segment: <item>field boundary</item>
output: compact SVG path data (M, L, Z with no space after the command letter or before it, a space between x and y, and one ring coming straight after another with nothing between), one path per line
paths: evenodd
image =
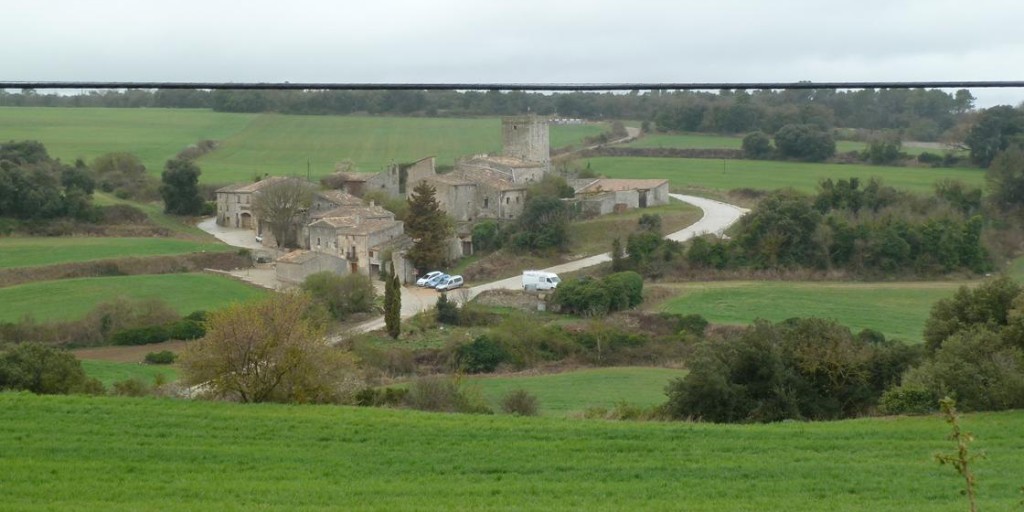
M181 255L167 255L105 259L84 262L66 263L36 267L20 267L0 269L0 288L14 286L33 282L80 278L194 272L208 269L229 270L252 266L251 259L228 248L224 252L204 253L196 253Z

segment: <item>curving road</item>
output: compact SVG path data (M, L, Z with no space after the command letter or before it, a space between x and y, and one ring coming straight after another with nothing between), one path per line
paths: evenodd
M669 194L671 198L699 207L704 213L700 220L684 229L666 235L667 239L682 242L704 234L721 234L750 210L730 204L696 196L677 194ZM436 292L413 287L405 286L402 295L402 317L407 318L435 306ZM485 291L499 289L522 290L521 275L509 278L478 285L460 292L456 291L449 294L460 301L469 300ZM592 256L544 269L549 272L560 273L575 271L611 261L611 252ZM383 317L354 326L346 334L366 332L384 328ZM332 337L329 341L336 342L343 338L343 334Z

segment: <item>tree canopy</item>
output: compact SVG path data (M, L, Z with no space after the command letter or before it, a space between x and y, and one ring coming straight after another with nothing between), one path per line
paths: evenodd
M201 173L200 168L191 161L182 159L172 159L167 162L161 176L162 184L159 189L165 205L164 212L176 215L197 215L202 212L203 201L199 193L198 180Z
M313 199L313 189L312 185L298 178L286 178L267 185L260 189L254 198L252 208L259 221L266 224L273 235L278 247L298 247L298 228L302 221L301 214L309 209Z
M407 256L417 270L422 273L443 267L447 261L447 243L453 231L452 221L441 208L437 200L435 188L425 181L421 181L414 188L408 200L409 208L404 228L406 233L414 240L413 247L409 250Z

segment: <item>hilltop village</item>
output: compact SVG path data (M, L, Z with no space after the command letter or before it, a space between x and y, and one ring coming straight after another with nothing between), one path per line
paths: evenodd
M287 182L307 188L312 195L310 205L293 218L297 249L275 259L278 280L288 283L300 283L310 274L327 270L342 274L353 273L376 276L384 267L409 283L427 269L415 269L405 256L413 241L405 234L402 221L372 200L360 199L372 191L385 194L389 198L407 199L418 184L426 182L434 189L439 206L454 221L455 231L448 245L448 259L453 260L473 254L472 225L482 220L513 221L521 215L526 201L528 187L552 172L549 136L549 120L535 115L502 118L503 149L500 155L480 154L458 158L450 172L438 173L434 157L426 157L408 164L392 164L378 173L338 172L329 181L338 188L324 190L312 183L293 177L268 176L254 183L232 185L217 190L217 223L222 226L251 229L255 238L268 248L279 245L253 206L261 194L276 185ZM590 178L568 180L576 195L568 199L583 216L593 216L669 203L668 180Z

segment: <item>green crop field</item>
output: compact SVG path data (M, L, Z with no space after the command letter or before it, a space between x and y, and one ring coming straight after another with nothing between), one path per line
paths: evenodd
M874 166L853 164L833 164L739 160L616 157L601 157L581 160L582 165L589 163L594 172L613 178L668 179L673 189L704 189L727 190L738 188L749 188L767 190L790 187L807 192L815 191L819 182L827 177L835 180L857 177L865 181L872 177L881 178L886 185L921 193L932 193L936 182L946 179L960 180L972 186L983 187L985 183L985 171L981 169L955 168L921 168Z
M45 145L51 156L58 157L70 164L77 158L83 158L88 162L100 155L111 152L129 152L138 156L150 172L159 175L166 161L188 146L204 139L222 140L240 131L258 116L251 114L216 113L198 109L172 109L0 107L0 141L15 140L38 140Z
M938 466L932 455L953 450L946 424L938 417L867 419L835 422L732 426L685 423L643 423L463 415L327 406L245 405L160 399L35 396L23 393L0 393L0 479L4 497L0 508L19 511L52 510L106 511L117 510L627 510L894 511L923 510L943 512L966 510L967 504L959 492L964 482L950 466ZM1012 510L1017 504L1024 475L1019 461L1024 460L1024 411L964 415L963 426L977 437L971 449L986 452L986 458L971 464L979 483L981 510Z
M222 142L215 151L198 159L202 182L217 184L252 180L255 175L305 175L308 169L314 179L329 174L338 162L351 159L362 171L375 172L391 162L411 162L427 156L436 156L440 165L451 165L456 157L472 154L501 151L501 121L498 117L473 119L348 116L310 116L267 114L234 114L188 109L0 108L0 141L30 139L42 141L51 154L68 162L80 157L89 161L106 152L121 151L137 154L152 174L158 175L167 160L189 145L205 138ZM597 123L582 125L551 125L550 141L552 148L578 144L583 138L601 133L607 125Z
M123 363L107 361L83 359L80 363L88 376L99 380L108 388L115 382L136 378L151 386L158 375L163 375L166 382L172 382L178 380L178 372L174 367L166 365L154 365L134 363Z
M831 318L849 327L855 333L864 328L872 328L882 332L888 337L914 342L921 341L924 325L933 304L939 300L951 297L964 282L855 283L814 282L695 282L672 286L681 294L657 306L664 311L684 314L699 313L713 323L736 324L747 324L760 317L775 322L794 317L814 317Z
M0 268L30 267L73 262L90 261L110 258L184 254L198 252L213 252L232 251L236 249L221 243L200 243L177 239L163 238L110 238L88 237L9 237L0 239Z
M635 367L616 367L610 368L586 369L554 374L522 376L491 376L474 378L468 382L470 386L479 390L493 409L500 410L501 398L510 391L521 388L538 397L540 415L562 417L574 412L581 412L590 407L610 408L621 402L642 406L651 406L663 403L666 399L664 391L670 380L685 376L686 372L678 369Z
M690 149L741 149L744 134L733 136L698 133L659 133L646 135L627 144L628 147L639 148L667 148ZM867 147L866 143L848 140L836 140L836 153L844 153L852 151L863 151ZM922 147L911 143L902 147L902 152L912 155L917 155L923 152L931 152L937 154L944 154L949 150L942 148Z
M233 302L246 301L267 292L261 289L228 277L201 273L144 275L70 279L35 282L0 289L0 321L16 321L29 314L37 321L72 320L82 317L99 303L112 300L120 296L144 299L159 298L184 315L197 310L213 310Z

